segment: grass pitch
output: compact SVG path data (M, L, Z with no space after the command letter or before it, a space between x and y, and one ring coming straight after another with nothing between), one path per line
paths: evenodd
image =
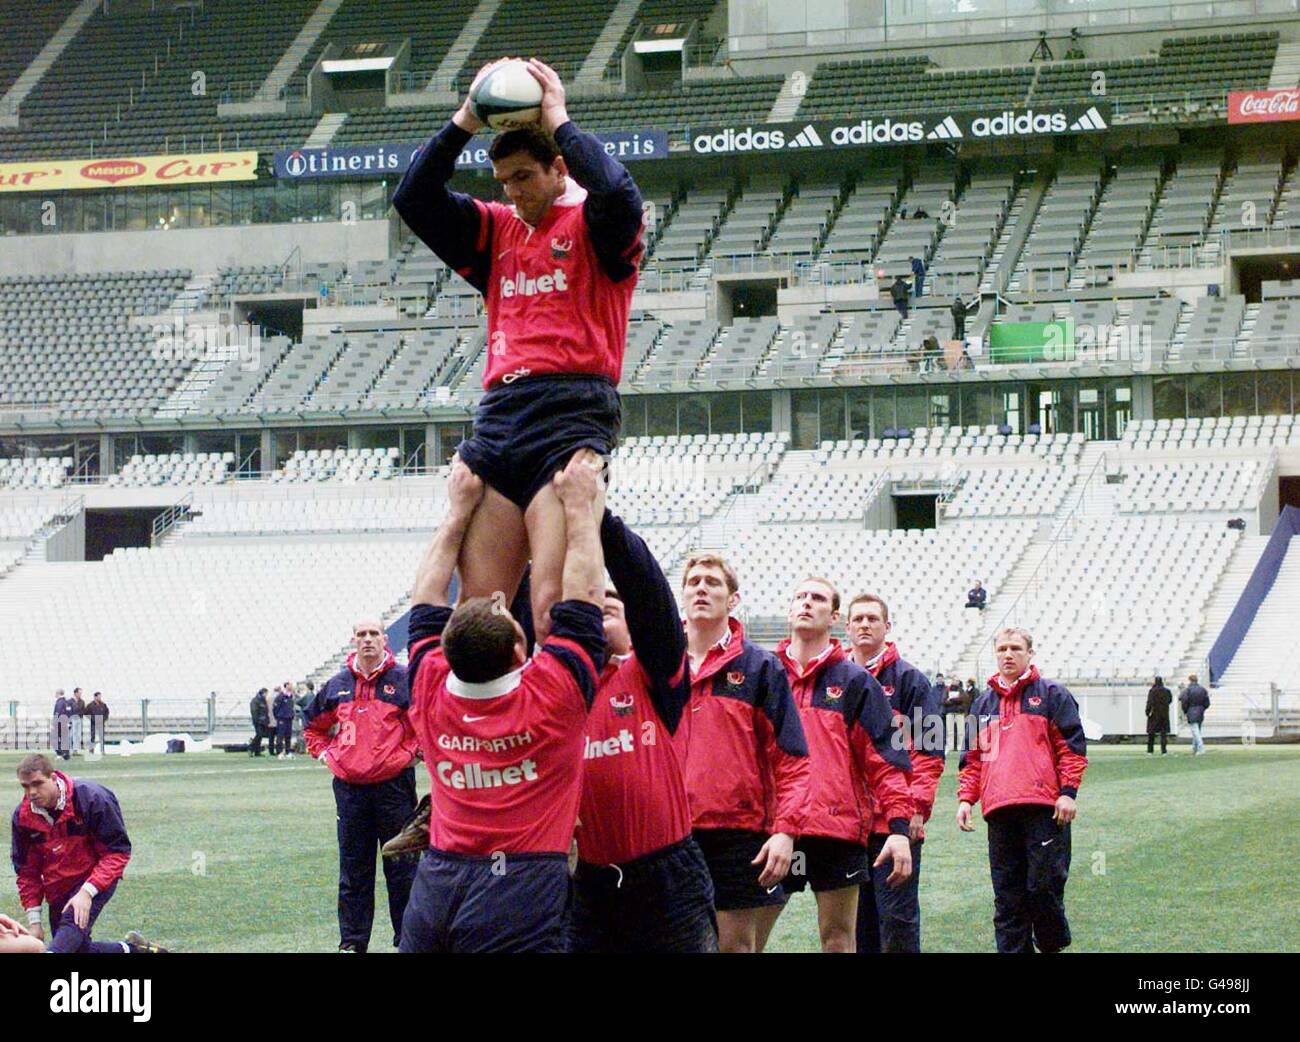
M1194 759L1182 744L1163 757L1132 746L1093 746L1080 797L1067 902L1076 951L1289 951L1300 936L1300 834L1291 812L1300 783L1300 746L1211 746L1208 754ZM333 800L328 771L311 760L277 761L214 753L72 761L70 774L103 782L118 794L135 850L125 878L95 927L97 939L115 939L134 927L178 951L329 952L338 944L336 909L337 863ZM950 754L923 852L921 888L923 949L931 951L993 951L992 902L984 829L961 835L954 824L956 759ZM769 951L810 952L819 949L812 895L793 898L772 934ZM0 832L7 850L11 813L20 796L13 771L20 755L0 752L0 775L9 787ZM0 910L21 917L11 865L6 857L0 881ZM389 950L383 882L379 871L373 951ZM428 788L428 774L419 767L420 791Z

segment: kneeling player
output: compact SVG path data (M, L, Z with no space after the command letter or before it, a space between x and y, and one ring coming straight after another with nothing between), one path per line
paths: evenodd
M607 510L601 528L603 553L616 591L606 591L604 629L612 659L604 671L588 722L574 895L574 950L606 952L703 952L717 949L712 883L702 854L691 835L691 821L683 768L684 708L691 694L685 637L670 584L644 542Z
M500 603L482 598L462 602L453 613L448 606L448 588L463 538L483 494L483 484L457 459L449 481L449 511L418 572L410 621L411 716L432 779L430 845L421 858L403 920L401 952L560 951L566 947L569 882L567 859L577 817L587 716L606 655L602 621L603 565L595 507L599 462L591 452L577 454L554 483L564 508L567 549L563 569L563 599L552 607L552 631L532 660L526 657L524 631Z
M115 794L103 786L85 779L75 779L55 769L47 757L33 753L19 763L16 775L25 795L13 814L11 848L19 895L28 919L28 936L43 942L42 905L48 901L51 937L49 952L100 954L162 951L133 932L125 942L97 942L90 939L94 922L115 891L131 855L131 846Z
M854 952L859 886L868 871L866 840L871 828L871 807L878 807L890 833L871 864L872 871L892 862L888 885L901 886L912 873L907 829L913 810L909 787L910 761L884 691L869 673L851 661L838 641L829 636L838 617L839 593L828 580L812 577L801 582L794 595L789 614L791 637L778 645L808 742L812 768L808 816L796 848L795 863L783 886L789 894L810 885L817 899L820 940L824 952Z
M489 326L483 396L470 437L457 452L489 488L464 539L459 568L463 599L502 593L511 600L531 555L534 630L543 642L551 623L548 607L558 599L565 551L565 513L548 482L580 447L607 456L615 447L622 411L616 388L621 373L629 312L641 249L642 207L640 192L627 169L607 154L598 139L579 130L566 114L564 86L555 71L534 58L528 67L543 89L541 124L501 134L490 147L493 172L512 205L489 203L447 189L459 153L481 126L467 98L450 122L427 143L398 186L392 204L408 225L442 260L484 296Z

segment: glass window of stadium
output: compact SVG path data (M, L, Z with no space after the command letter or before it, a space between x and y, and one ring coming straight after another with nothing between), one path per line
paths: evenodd
M435 432L437 440L437 465L441 466L449 464L458 446L470 434L470 423L444 423L436 425Z
M272 445L273 469L280 469L295 452L301 452L344 449L348 448L348 432L346 428L338 427L295 430L277 430L272 432Z
M1248 415L1252 414L1277 415L1294 413L1300 405L1300 383L1293 372L1281 370L1247 373L1238 372L1158 376L1153 379L1153 411L1155 419L1167 419Z
M95 477L101 473L101 463L99 453L99 438L92 436L71 437L64 435L38 436L19 435L8 437L0 437L0 459L68 458L72 460L71 473L79 477Z
M623 417L622 436L627 437L760 432L772 431L773 391L753 391L749 392L688 395L628 395L623 398Z
M235 470L240 474L261 473L261 432L256 430L244 431L219 431L199 432L194 435L194 451L198 453L233 453L235 458Z

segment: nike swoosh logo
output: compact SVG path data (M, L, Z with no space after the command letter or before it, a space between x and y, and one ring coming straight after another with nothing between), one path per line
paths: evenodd
M464 723L471 723L480 721L487 718L484 716L471 716L467 714L462 717Z
M502 251L497 255L497 259L501 259L509 253L512 252L512 248L508 248Z
M862 873L864 870L860 869L846 874L845 878L850 879Z
M1040 846L1046 846L1055 841L1052 839L1048 839L1050 840L1040 842Z
M772 894L778 889L779 889L781 884L777 884L777 885L767 889L766 892L768 894Z
M703 707L701 706L697 706L692 708L693 713L701 711Z

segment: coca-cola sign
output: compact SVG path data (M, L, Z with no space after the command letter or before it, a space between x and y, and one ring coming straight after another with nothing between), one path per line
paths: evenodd
M1229 93L1228 120L1229 124L1296 120L1300 119L1300 89L1287 89L1234 92Z

